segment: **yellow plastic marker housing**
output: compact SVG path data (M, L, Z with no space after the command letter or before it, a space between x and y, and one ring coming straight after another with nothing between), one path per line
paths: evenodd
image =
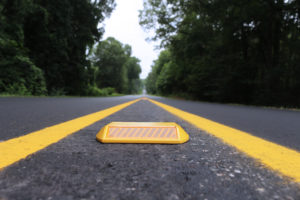
M97 136L96 135L97 140L103 143L151 143L172 144L179 144L187 142L189 140L189 136L178 124L171 122L112 122L101 129Z

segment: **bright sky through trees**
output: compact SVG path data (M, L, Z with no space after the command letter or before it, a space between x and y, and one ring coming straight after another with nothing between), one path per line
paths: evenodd
M105 19L105 33L103 39L105 39L108 37L113 37L125 44L128 44L132 46L133 55L141 60L141 65L142 69L141 78L146 78L150 71L153 60L157 59L160 50L153 50L158 43L151 42L151 43L145 41L145 39L149 37L148 33L144 32L140 26L138 17L139 11L143 9L143 0L116 0L117 5L110 18Z

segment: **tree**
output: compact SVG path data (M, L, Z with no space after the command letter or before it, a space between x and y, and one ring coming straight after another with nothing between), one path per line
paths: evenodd
M160 93L159 90L157 83L159 77L164 66L169 63L171 59L170 56L170 52L167 50L161 52L158 59L154 61L154 63L152 67L152 69L146 80L146 89L148 93L152 94L156 94ZM162 82L163 80L163 75L160 78ZM158 85L161 86L161 84Z
M99 28L99 24L111 13L115 5L113 0L8 0L4 0L0 2L0 38L1 46L0 53L1 57L0 70L0 92L9 92L12 84L16 91L24 90L29 94L45 94L48 89L48 94L86 95L88 89L90 78L90 74L93 70L90 63L87 59L87 55L88 49L91 49L95 42L99 41L104 32L104 28Z
M140 92L142 85L141 81L139 77L139 76L141 72L140 61L138 58L134 57L129 57L126 62L125 65L126 70L127 69L128 87L127 92L125 93L131 94L135 94L140 93Z
M188 1L174 0L161 1L149 0L144 2L144 9L140 14L140 24L147 29L154 29L156 33L153 39L162 38L162 45L169 50L171 61L161 73L156 73L154 68L147 79L147 84L152 86L156 84L156 91L160 90L161 94L168 94L170 90L170 79L175 86L171 93L176 94L187 93L190 97L203 100L252 104L299 106L300 102L299 85L299 38L300 29L299 8L299 1L270 0L266 1L262 0L245 1L235 0L218 0L214 1L204 0L192 0ZM158 75L165 78L157 79Z
M139 77L140 72L141 74L141 68L139 64L140 61L136 58L131 56L131 47L128 45L123 45L122 43L111 37L110 37L105 40L100 42L95 49L91 59L93 63L93 66L97 68L96 82L97 88L103 88L110 87L115 88L117 92L131 94L140 92L141 87L141 83Z
M99 41L104 31L102 28L98 29L98 24L104 20L105 16L109 15L114 7L114 0L97 1L85 0L34 0L35 4L31 11L26 17L24 26L25 34L25 45L30 51L30 56L39 67L44 71L48 89L51 94L57 91L63 91L67 94L80 95L84 95L88 84L88 71L91 66L86 57L87 48L91 48L94 43Z
M98 72L96 80L97 85L99 88L112 87L116 89L120 93L124 92L127 88L126 87L128 81L126 75L126 69L124 65L126 61L126 56L123 48L121 43L113 38L108 38L107 40L100 42L96 48L94 55L94 59L95 61L94 66L98 66Z
M41 95L46 93L45 81L42 70L37 67L30 59L27 54L28 50L23 45L24 41L23 20L27 10L31 7L31 1L9 0L11 1L2 1L0 4L0 75L0 93L18 94L25 95Z

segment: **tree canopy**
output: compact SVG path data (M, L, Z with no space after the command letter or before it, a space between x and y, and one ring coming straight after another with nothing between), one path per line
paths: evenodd
M140 24L146 29L156 30L154 39L162 39L162 46L166 49L153 65L152 70L147 79L147 92L168 95L183 95L191 98L209 101L244 103L249 104L300 106L300 1L292 0L287 1L281 0L254 0L250 1L240 0L191 0L187 1L177 0L160 1L156 0L145 0L144 9L140 13ZM161 58L168 52L168 61ZM163 62L163 68L159 67L159 62Z
M132 51L130 45L124 45L115 39L110 37L105 40L99 43L95 49L93 55L92 54L93 65L97 70L95 82L98 88L103 88L110 87L115 88L118 93L131 94L139 93L141 90L141 82L139 78L139 74L141 73L141 68L139 64L140 60L132 56Z
M28 95L109 95L115 92L132 94L140 92L142 86L139 77L141 70L138 59L131 56L131 47L128 45L124 45L112 38L102 41L100 41L105 29L100 25L104 20L113 10L115 6L114 0L2 0L0 6L0 93Z

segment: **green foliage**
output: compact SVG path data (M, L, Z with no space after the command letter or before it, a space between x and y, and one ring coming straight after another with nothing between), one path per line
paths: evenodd
M27 95L42 95L46 93L46 88L45 81L42 70L35 66L31 61L26 55L26 51L21 47L19 46L17 41L8 37L4 32L0 32L0 93L12 94Z
M40 95L45 94L46 90L45 81L43 75L42 70L38 68L32 63L30 61L27 57L16 56L12 58L11 57L9 62L1 62L0 67L1 72L0 76L1 84L0 89L0 93L18 94L25 95Z
M140 14L140 24L147 29L154 29L156 34L153 39L162 39L162 44L169 53L168 60L164 61L161 57L163 52L153 66L146 83L147 92L167 95L186 94L193 98L211 101L244 103L249 104L281 105L288 106L300 106L300 36L299 1L272 0L268 1L260 0L245 1L237 0L218 0L214 1L206 0L192 0L188 1L172 0L165 1L147 0L144 4L144 9Z
M104 20L105 15L110 13L114 5L112 0L97 1L67 0L34 0L35 4L30 11L25 19L24 27L25 33L25 46L30 49L30 56L39 67L44 71L48 89L51 94L52 91L63 90L68 95L81 95L85 94L89 83L89 71L91 67L90 63L86 58L87 47L92 47L92 45L100 39L103 33L103 29L98 29L98 24Z
M99 41L104 32L103 28L99 28L99 24L111 13L114 7L114 0L101 0L103 1L81 0L2 0L0 6L0 93L6 93L36 95L48 94L51 95L86 95L89 85L93 83L94 72L86 55L87 49L92 47L94 43ZM103 93L111 93L106 91Z
M88 87L87 94L85 95L90 96L110 96L116 93L115 89L111 87L104 88L100 89L96 86L95 85L93 86L89 85Z
M148 76L146 80L146 89L148 93L153 94L168 94L173 91L172 90L173 87L176 87L176 81L175 76L172 75L176 72L173 67L176 67L174 63L172 61L171 55L169 50L165 50L160 53L159 57L155 62L154 60L154 65L152 66L152 70Z
M126 75L126 69L124 65L126 61L126 57L125 52L121 43L113 38L108 38L108 39L99 43L95 50L93 59L94 61L94 66L98 67L98 71L96 79L96 83L99 88L110 87L116 88L119 93L123 93L126 89L125 87L127 82Z
M116 92L115 88L109 87L105 88L100 89L102 90L102 96L110 96L116 94Z
M160 94L165 94L167 95L171 94L174 89L175 86L176 88L176 76L174 72L177 72L173 69L176 69L177 65L173 62L168 62L164 64L162 69L160 73L157 78L156 84L157 92Z
M99 28L99 24L110 14L115 6L114 0L3 0L0 5L0 93L24 95L51 95L55 96L64 95L75 95L106 96L115 94L116 92L132 94L141 92L142 85L139 76L141 70L138 59L131 56L131 47L128 45L124 45L112 38L99 42L104 32L102 27ZM94 43L98 43L97 48L93 49Z
M139 64L140 60L135 57L130 57L130 53L128 57L124 67L128 70L125 71L127 72L128 84L126 93L129 94L136 94L141 93L142 85L142 83L139 77L139 75L141 72L141 68Z
M128 45L124 45L115 39L110 37L105 40L100 42L95 49L91 59L96 73L95 82L98 88L103 88L110 87L115 88L118 93L129 94L135 94L140 92L142 85L138 75L141 73L141 68L139 64L140 61L136 58L131 56L131 47Z

